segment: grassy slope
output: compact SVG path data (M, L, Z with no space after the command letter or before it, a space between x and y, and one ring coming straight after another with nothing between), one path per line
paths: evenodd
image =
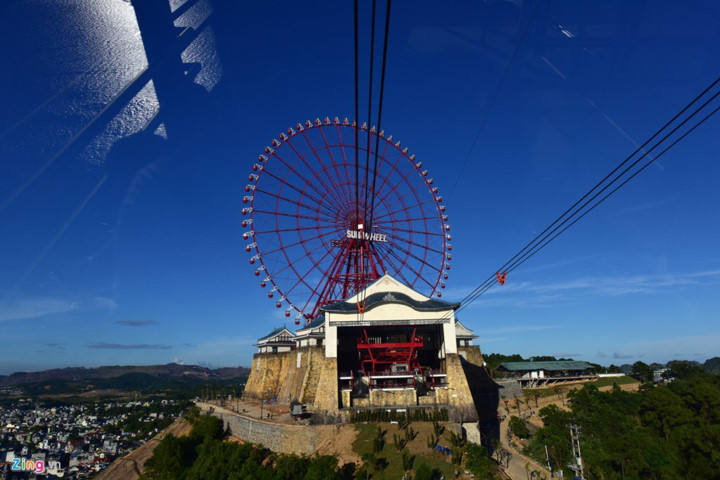
M371 478L382 479L400 479L403 475L402 453L393 446L393 433L405 438L403 430L399 430L395 424L381 423L370 423L368 424L357 424L355 427L358 433L353 445L353 449L359 456L372 451L377 427L381 426L386 431L385 438L385 445L382 451L375 456L379 458L385 458L389 465L383 471L373 474ZM418 434L406 447L415 458L413 468L424 462L430 467L439 469L446 478L454 478L454 473L456 466L450 463L450 457L437 451L431 451L427 446L427 439L433 431L432 422L417 422L409 424ZM441 436L438 445L449 446L449 438L447 430Z
M622 385L627 384L640 383L635 379L628 376L624 376L622 377L610 377L600 378L592 382L563 385L559 386L565 391L574 388L581 388L585 385L592 385L599 388L613 385L614 384ZM555 388L557 387L547 387L549 388L526 389L525 396L527 397L529 392L533 392L537 393L539 397L546 397L556 395Z

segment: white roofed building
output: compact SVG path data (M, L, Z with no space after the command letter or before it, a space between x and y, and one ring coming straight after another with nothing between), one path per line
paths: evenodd
M473 334L475 333L463 325L460 321L456 319L455 322L455 327L457 343L458 347L466 347L473 346L473 340L479 337Z
M258 348L258 353L273 353L288 352L295 348L295 334L285 327L281 327L275 329L267 335L259 339L257 344L253 345Z

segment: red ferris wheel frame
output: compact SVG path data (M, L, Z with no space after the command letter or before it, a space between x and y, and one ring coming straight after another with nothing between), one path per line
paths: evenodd
M399 143L373 127L327 118L308 121L284 132L267 147L252 168L243 202L243 226L252 228L243 234L251 264L259 263L254 275L266 277L260 283L261 287L272 285L267 297L280 296L275 305L280 308L287 304L285 316L289 317L294 309L297 313L295 324L303 317L309 321L318 315L320 307L348 298L387 272L426 295L441 297L450 268L451 235L442 199L427 172ZM363 174L353 176L356 150ZM370 165L375 148L379 161L375 170ZM355 145L356 131L358 140L357 151Z

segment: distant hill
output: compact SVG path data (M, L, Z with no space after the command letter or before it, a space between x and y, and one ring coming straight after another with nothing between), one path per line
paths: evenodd
M220 381L249 376L250 369L245 367L212 369L195 365L181 365L173 363L162 365L140 366L103 366L94 368L74 367L47 370L35 372L18 372L5 376L0 376L0 387L14 386L52 381L64 381L77 382L90 380L111 379L132 374L143 374L162 379L189 379L205 381Z

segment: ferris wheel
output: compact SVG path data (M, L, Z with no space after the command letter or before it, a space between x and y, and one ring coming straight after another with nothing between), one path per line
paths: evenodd
M371 127L335 117L297 125L282 133L267 146L254 165L245 189L242 226L248 229L243 234L255 275L279 308L285 308L285 316L295 315L295 324L315 318L321 306L346 299L387 273L424 295L441 297L450 268L451 234L444 205L432 178L400 142Z

